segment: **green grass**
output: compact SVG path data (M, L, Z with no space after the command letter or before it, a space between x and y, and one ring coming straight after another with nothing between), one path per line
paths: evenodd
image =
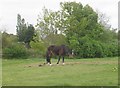
M52 60L53 66L47 66L49 65L39 67L38 65L44 63L44 61L42 58L41 60L36 58L30 59L18 59L20 60L14 59L10 60L6 59L3 59L2 64L2 73L3 71L2 77L3 77L2 81L2 85L5 86L117 86L118 84L118 59L117 57L115 58L106 58L82 59L65 59L66 64L64 66L60 64L61 65L55 65L57 61L56 59Z

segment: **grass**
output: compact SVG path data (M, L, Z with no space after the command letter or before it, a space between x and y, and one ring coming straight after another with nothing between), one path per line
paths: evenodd
M57 61L56 59L52 60L53 66L49 66L47 65L39 67L38 65L44 63L44 61L45 60L36 58L30 59L18 59L20 60L14 59L10 60L6 59L3 59L2 64L2 73L3 71L2 77L3 77L2 81L2 85L5 86L117 86L118 84L118 59L117 57L115 58L103 58L85 59L65 59L66 64L64 65L55 65Z

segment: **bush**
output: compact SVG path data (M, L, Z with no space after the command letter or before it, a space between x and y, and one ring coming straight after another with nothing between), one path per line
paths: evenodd
M24 46L20 44L13 44L7 47L3 50L3 58L11 59L14 58L27 58L28 56L28 55Z
M115 41L112 42L112 41L108 43L104 43L100 41L93 40L90 38L86 36L82 38L81 37L79 45L76 44L75 48L74 46L75 55L76 55L81 58L93 58L97 57L98 58L105 57L109 57L118 56L118 43Z
M104 57L103 50L101 44L102 46L101 42L97 41L93 41L92 43L93 47L93 51L95 52L94 55L94 57L100 57L98 58L103 57Z
M31 49L28 50L29 56L32 57L43 57L46 51L47 46L46 48L45 43L38 41L40 42L33 42L29 43L31 44Z
M120 41L118 44L118 56L120 56Z

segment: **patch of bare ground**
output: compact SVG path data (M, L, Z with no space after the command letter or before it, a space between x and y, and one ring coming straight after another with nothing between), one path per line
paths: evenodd
M24 67L38 67L51 66L58 66L71 65L83 64L83 65L87 64L85 65L96 65L109 64L118 64L118 62L116 61L84 61L80 62L67 62L64 64L61 63L59 64L54 63L50 65L48 64L37 62L39 63L34 63L25 65Z

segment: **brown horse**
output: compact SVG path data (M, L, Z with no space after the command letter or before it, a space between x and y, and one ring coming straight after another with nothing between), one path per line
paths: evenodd
M47 50L46 54L46 58L47 64L48 62L51 66L51 60L50 59L53 55L58 56L59 56L57 64L59 64L60 59L62 56L62 62L64 65L64 56L68 55L72 55L71 54L70 50L67 46L63 45L60 46L52 45L48 47Z

